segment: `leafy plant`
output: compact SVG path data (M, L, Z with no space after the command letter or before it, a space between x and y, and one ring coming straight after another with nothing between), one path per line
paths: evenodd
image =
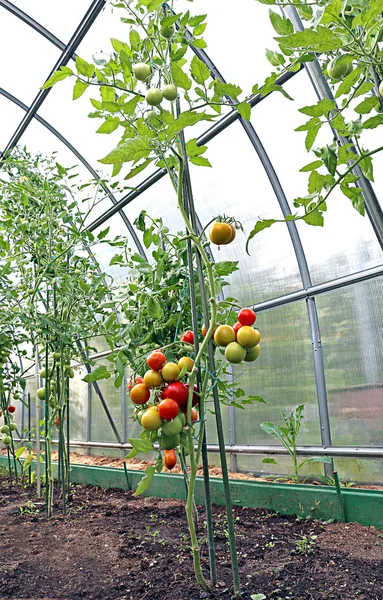
M295 542L295 552L299 554L309 555L313 553L315 547L317 542L317 535L312 535L308 536L303 536Z
M331 463L331 458L327 457L310 457L299 462L297 451L297 438L300 432L302 419L304 418L304 405L299 405L288 417L281 411L281 415L284 423L281 427L270 422L265 422L260 424L261 428L267 433L274 436L281 442L288 452L292 460L292 472L289 478L278 478L278 480L292 479L295 483L299 483L300 477L300 471L306 463ZM270 464L276 464L275 459L265 458L262 462Z

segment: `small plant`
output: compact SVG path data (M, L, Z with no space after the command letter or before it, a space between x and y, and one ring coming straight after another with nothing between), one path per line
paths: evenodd
M265 595L261 593L259 593L251 595L251 600L265 600L266 598L266 596Z
M20 506L19 510L20 514L25 515L35 515L39 513L39 509L36 506L32 501L28 500L24 505Z
M295 548L295 553L299 554L308 555L312 554L317 542L317 536L315 535L303 536L296 541Z
M300 477L300 471L305 464L318 462L323 463L331 463L330 457L310 457L305 459L299 463L297 452L297 438L299 434L301 426L301 422L304 417L303 413L305 406L300 404L288 417L282 412L280 413L284 422L283 426L279 426L269 422L261 423L260 426L266 433L273 435L280 440L288 452L292 460L293 464L292 472L289 477L278 478L278 480L287 480L291 478L295 483L299 483ZM265 458L262 462L270 464L277 464L275 459Z

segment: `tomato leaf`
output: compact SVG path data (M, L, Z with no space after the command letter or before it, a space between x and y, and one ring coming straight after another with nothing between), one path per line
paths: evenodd
M316 169L321 167L323 164L324 163L320 160L316 160L301 168L300 171L301 172L307 172L312 171Z
M139 173L143 171L154 159L155 158L150 158L145 161L139 165L131 169L131 170L125 178L125 180L131 179Z
M363 114L368 114L374 108L379 105L379 101L377 97L374 95L364 99L360 104L355 107L355 112L362 115Z
M294 28L292 22L288 19L283 17L278 13L273 10L269 9L269 17L272 25L274 29L277 33L281 35L285 35L294 33Z
M269 227L275 223L278 222L274 219L264 219L266 220L262 220L258 221L253 229L250 233L246 243L246 251L249 255L249 253L248 249L249 243L254 236L263 230Z
M173 80L175 85L183 89L188 90L191 88L192 83L188 76L186 74L178 64L173 62L172 65L172 74Z
M99 128L96 132L97 133L103 134L107 134L111 133L117 129L119 125L120 121L117 117L112 119L106 120Z
M315 226L323 226L324 224L324 219L322 213L317 210L313 210L315 211L311 212L303 217L303 219L307 224Z
M245 120L250 121L251 111L251 107L249 103L247 102L242 102L235 106L236 107L239 113Z
M210 71L203 61L202 61L195 55L191 62L190 72L193 78L198 84L203 85L206 80L210 78Z
M122 163L132 161L136 162L142 158L147 158L151 151L150 139L144 136L138 136L134 138L128 139L114 149L104 158L99 160L100 163L107 164L111 164Z
M141 494L146 491L146 490L149 486L154 476L155 472L155 467L154 467L150 465L146 467L145 471L145 475L141 480L136 490L133 495L133 496L137 496Z
M150 296L148 297L147 306L148 316L156 320L161 319L163 316L163 311L160 303L157 299Z
M76 55L76 66L78 73L88 78L92 77L94 73L95 68L94 65L89 63L80 57Z
M59 70L55 71L52 75L44 84L41 88L42 89L47 89L51 87L57 83L58 82L63 80L69 76L75 75L74 74L73 70L66 66L62 66Z
M104 379L109 379L111 376L111 374L105 365L100 365L96 367L96 369L86 375L82 380L83 381L87 383L96 381Z
M22 454L23 454L26 449L26 448L27 447L23 446L21 447L16 451L15 455L16 459L19 459Z
M210 167L212 166L209 160L205 157L199 156L195 156L197 157L192 157L189 159L191 163L192 163L198 166L203 166Z

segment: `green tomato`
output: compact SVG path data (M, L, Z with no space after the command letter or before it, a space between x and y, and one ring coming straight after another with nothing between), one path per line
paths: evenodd
M164 98L169 101L174 101L177 97L178 92L177 87L173 84L167 84L169 85L165 85L162 91Z
M160 30L160 34L165 38L167 39L171 38L174 33L174 26L162 26Z
M8 425L4 424L0 429L0 432L4 434L8 434L10 429L9 429Z
M347 75L349 71L349 64L340 64L338 59L334 58L328 63L327 67L327 71L328 75L331 79L335 81L339 80Z
M61 353L59 352L53 352L52 355L53 360L56 361L60 360L61 357Z
M42 368L39 373L39 374L42 378L46 378L46 369L44 368Z
M40 388L39 388L36 393L37 398L41 399L39 400L44 400L45 398L46 392L46 388L44 387Z
M178 418L180 418L182 422L183 428L186 424L186 417L185 415L181 410L178 415Z
M246 351L246 355L244 359L245 362L252 362L256 360L260 354L260 346L259 344L254 347L249 349Z
M379 92L380 96L383 96L383 81L382 81L379 86Z
M133 72L136 79L140 81L146 81L151 75L151 68L149 64L143 63L137 63L133 68Z
M176 417L170 421L164 421L162 428L163 435L170 437L174 437L182 431L184 425L180 417L178 416Z
M53 410L56 406L56 402L55 397L52 396L49 400L49 405Z
M150 121L155 118L160 114L156 112L158 111L152 110L151 110L146 113L146 120Z
M16 431L17 427L16 423L11 423L10 426L10 430L12 431Z
M157 88L151 88L147 91L146 98L147 103L153 106L157 106L160 105L163 99L163 95L161 90Z
M19 392L15 392L13 395L13 398L16 399L21 399L21 394Z
M161 449L168 450L174 449L175 447L179 445L180 441L180 436L178 435L171 437L167 436L163 434L160 439L160 445Z
M11 444L12 440L12 438L8 435L3 435L2 439L2 443L8 446Z
M228 344L225 350L225 357L230 363L237 364L241 362L245 359L246 353L246 349L240 344L236 342L232 342Z
M68 374L71 379L73 379L75 375L74 369L72 368L71 367L68 371Z

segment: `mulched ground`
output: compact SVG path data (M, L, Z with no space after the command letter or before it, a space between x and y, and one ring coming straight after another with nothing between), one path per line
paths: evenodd
M3 479L0 484L0 599L13 598L33 600L195 600L203 598L230 599L232 581L223 507L214 507L218 572L218 583L211 595L202 594L195 583L183 502L153 498L133 498L132 493L119 490L105 490L89 486L74 486L68 515L64 518L58 508L50 521L45 520L43 503L37 502L31 490L9 490ZM323 599L364 600L383 600L383 532L356 524L326 524L316 521L301 521L291 517L281 517L269 511L234 507L238 554L244 600L250 600L252 594L263 593L269 599L319 600ZM297 554L296 545L304 536L313 541L312 554ZM204 510L199 508L199 537L205 539ZM203 546L203 563L206 572L208 564L206 542Z

